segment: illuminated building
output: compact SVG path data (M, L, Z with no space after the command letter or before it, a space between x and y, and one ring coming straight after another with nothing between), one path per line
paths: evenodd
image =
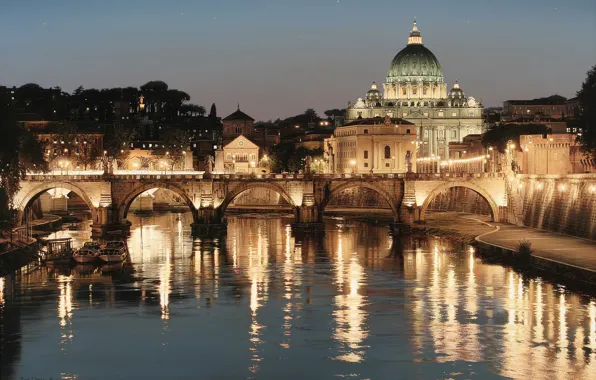
M248 138L262 150L267 150L268 147L279 143L279 129L269 128L259 125L255 125L254 118L241 111L238 104L238 109L233 113L222 119L223 127L223 132L222 134L224 146L228 144L233 140L239 136L242 135Z
M406 46L395 56L389 67L382 94L374 81L364 100L360 97L355 104L349 104L345 114L347 124L359 120L388 115L392 118L402 118L418 126L418 139L421 143L418 155L423 156L435 155L444 158L449 157L449 142L459 141L468 134L479 134L483 132L483 105L473 97L467 97L457 81L448 92L441 66L435 55L423 45L422 37L415 21Z
M341 127L336 128L332 137L325 140L325 158L327 162L329 173L407 173L407 166L406 157L409 153L413 171L415 171L416 153L416 126L410 122L402 119L378 118L358 120Z
M224 146L223 150L224 154L224 170L228 173L253 173L259 170L257 165L259 158L259 147L245 136L240 135L228 144Z

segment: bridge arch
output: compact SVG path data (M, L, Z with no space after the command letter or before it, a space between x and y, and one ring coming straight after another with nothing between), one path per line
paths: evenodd
M495 201L487 191L481 187L471 182L449 182L440 185L430 192L425 199L420 210L419 220L424 221L426 212L431 203L437 195L442 193L449 189L458 187L467 188L475 192L488 203L491 211L491 220L495 222L499 221L499 210Z
M374 191L380 195L389 205L392 211L394 222L398 223L399 219L399 212L397 206L397 200L395 199L388 193L386 191L371 183L365 182L346 182L333 189L329 194L325 196L323 201L320 206L320 215L322 216L325 209L330 201L336 196L342 192L349 189L356 188L366 188Z
M74 184L69 182L53 181L51 182L44 182L25 192L21 199L17 199L16 205L19 211L19 224L23 223L23 213L27 208L31 206L35 199L43 193L49 190L56 189L65 189L75 193L77 195L84 201L91 211L92 220L95 222L97 218L97 212L96 205L94 205L87 193L81 188Z
M118 206L118 219L122 223L127 217L129 209L133 202L139 195L148 190L155 189L162 189L169 190L180 196L184 201L184 202L189 208L193 215L193 221L196 221L198 212L189 196L182 188L170 183L148 183L134 189L128 193Z
M233 188L227 193L225 198L219 207L222 215L232 201L245 191L256 188L262 188L270 190L275 192L279 194L292 208L296 208L297 206L293 199L286 190L282 187L276 184L267 182L248 182L246 183L242 183L238 185Z

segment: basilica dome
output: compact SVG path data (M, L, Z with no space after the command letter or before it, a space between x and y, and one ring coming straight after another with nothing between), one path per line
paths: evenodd
M456 81L453 87L449 92L448 96L450 97L448 98L465 98L465 94L463 90L464 89L461 89L458 82Z
M367 91L366 96L366 100L370 103L374 105L378 103L382 100L382 96L380 92L377 88L376 82L373 82L370 89Z
M388 70L387 77L387 83L404 82L443 82L443 75L440 63L434 54L422 44L422 38L418 29L415 20L414 25L408 40L408 45L395 56Z

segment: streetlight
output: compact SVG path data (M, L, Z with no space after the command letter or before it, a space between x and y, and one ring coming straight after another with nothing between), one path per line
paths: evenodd
M351 160L350 163L352 167L352 173L355 173L356 166L356 162L355 160Z

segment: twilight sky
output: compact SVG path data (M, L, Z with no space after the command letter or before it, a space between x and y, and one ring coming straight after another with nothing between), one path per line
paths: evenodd
M308 108L324 109L345 107L348 101L363 96L373 80L382 83L393 56L406 45L413 18L417 19L425 44L439 58L449 88L458 79L466 94L483 100L485 106L501 105L503 100L539 97L557 93L570 98L579 89L588 69L596 63L596 0L477 0L439 1L339 0L84 0L0 0L0 84L10 86L33 82L45 86L60 86L69 93L80 85L89 88L139 86L150 80L161 80L192 95L191 101L208 107L215 101L220 117L233 112L238 101L243 110L257 119L272 119L294 115Z

